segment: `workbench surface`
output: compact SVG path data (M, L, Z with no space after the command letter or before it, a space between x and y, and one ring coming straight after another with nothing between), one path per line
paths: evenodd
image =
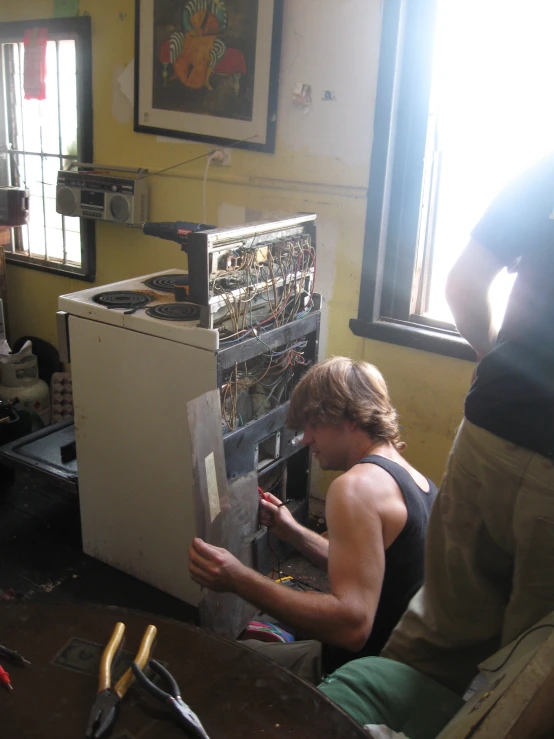
M33 665L29 668L16 668L3 661L3 666L11 673L14 693L0 691L0 714L2 718L2 736L20 739L71 739L84 736L90 710L95 698L99 659L117 621L126 624L125 643L114 673L117 679L135 655L147 624L152 623L159 629L152 656L166 665L180 684L183 699L199 717L211 739L241 739L253 737L308 739L341 738L363 739L366 735L363 729L318 691L271 661L234 642L225 640L186 624L157 616L104 606L64 603L22 602L18 603L0 602L0 643L22 653ZM171 721L162 705L134 686L124 698L111 739L169 739L186 736Z

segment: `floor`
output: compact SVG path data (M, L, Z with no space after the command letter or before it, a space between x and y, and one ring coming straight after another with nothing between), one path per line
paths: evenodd
M74 494L64 492L34 475L17 472L13 483L0 483L0 599L14 595L19 598L98 603L146 611L191 623L195 621L196 611L185 603L102 563L84 554L81 549L78 499ZM282 575L293 575L313 588L326 590L326 575L313 567L297 554L281 564Z

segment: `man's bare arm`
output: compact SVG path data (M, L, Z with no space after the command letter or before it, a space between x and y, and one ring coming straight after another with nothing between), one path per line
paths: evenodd
M448 276L446 286L446 297L453 314L456 325L460 333L474 349L479 360L492 349L496 341L496 331L492 325L489 297L489 289L494 279L504 266L493 253L472 239L465 248L453 266Z
M340 478L330 485L327 500L327 520L329 528L329 594L298 592L279 585L242 565L225 550L195 540L189 552L191 575L197 583L216 590L229 590L280 620L320 640L353 651L361 649L370 635L379 599L384 572L384 549L381 518L372 508L371 495Z

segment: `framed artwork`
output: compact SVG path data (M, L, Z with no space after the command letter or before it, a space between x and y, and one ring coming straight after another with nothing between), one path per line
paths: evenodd
M278 80L281 45L283 0L136 0L135 37L135 108L134 131L175 137L227 146L231 145L256 151L274 152L275 142Z

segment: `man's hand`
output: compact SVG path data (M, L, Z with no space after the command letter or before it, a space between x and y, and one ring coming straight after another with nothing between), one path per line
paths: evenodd
M189 550L189 571L193 580L200 585L217 592L234 592L241 578L248 569L235 557L225 549L211 545L198 538L194 538Z
M285 505L275 496L270 493L264 493L263 497L260 493L260 523L264 526L268 527L279 539L290 542L299 526L291 513Z

